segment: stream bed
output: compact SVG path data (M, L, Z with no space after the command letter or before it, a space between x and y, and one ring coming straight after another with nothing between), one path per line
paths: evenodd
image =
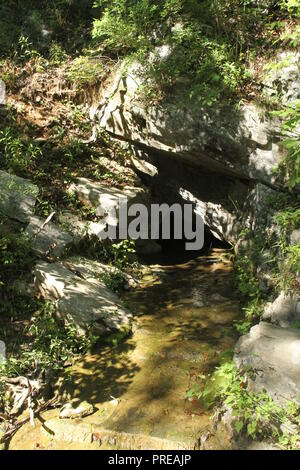
M165 260L159 264L145 266L142 280L138 287L124 294L123 299L134 314L134 327L132 336L114 345L108 344L100 346L72 367L69 379L64 388L78 403L85 400L94 405L95 413L79 420L58 420L58 410L51 410L44 413L33 429L28 423L20 429L12 439L10 449L87 449L91 448L156 449L174 448L191 449L198 447L200 438L210 427L212 412L207 410L197 399L186 399L186 393L201 376L211 372L217 364L222 353L233 347L238 337L232 322L241 318L239 303L233 288L232 265L226 260L227 250L214 249L209 254L185 261L177 262ZM56 421L60 427L66 421L71 430L65 429L54 437L47 432L47 422ZM80 437L80 425L86 430ZM86 437L89 428L92 437Z

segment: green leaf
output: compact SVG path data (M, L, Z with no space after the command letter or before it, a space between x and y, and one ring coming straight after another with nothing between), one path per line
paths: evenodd
M235 424L235 429L237 433L240 433L244 425L243 421L236 421Z

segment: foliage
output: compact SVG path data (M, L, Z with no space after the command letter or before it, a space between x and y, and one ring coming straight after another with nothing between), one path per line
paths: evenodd
M132 263L132 262L135 257L135 244L133 240L126 239L118 243L113 243L111 246L111 252L112 258L114 265L120 268L120 269L124 268Z
M137 58L144 65L144 73L147 79L142 91L147 98L153 100L162 94L167 93L170 87L183 82L191 98L209 106L220 99L230 99L236 95L240 88L248 83L251 77L248 65L250 60L260 49L273 44L275 32L268 25L275 22L279 28L277 18L287 14L294 16L295 10L290 2L282 3L281 8L274 3L266 10L264 3L238 0L208 0L200 1L194 0L187 2L183 0L97 0L94 4L101 12L100 18L95 20L92 33L93 37L106 51L123 56Z
M299 289L297 278L299 274L300 260L300 245L290 246L290 233L295 229L300 229L300 209L293 207L286 207L285 209L275 214L274 221L279 225L280 235L276 247L278 248L277 261L279 266L278 283L283 290L288 291L292 289L297 290Z
M270 292L265 293L261 290L257 274L258 270L262 265L262 263L267 263L268 272L273 282L274 288L288 292L299 291L299 284L296 278L299 276L300 256L300 252L299 245L290 246L290 236L292 231L300 228L300 212L298 199L296 195L282 193L265 199L266 207L269 207L273 214L272 218L273 226L273 230L263 230L255 233L249 229L245 229L240 233L241 245L235 259L235 276L238 290L243 296L245 319L239 322L234 322L238 331L243 334L247 332L255 320L259 318L263 312L264 305ZM268 254L267 258L263 259L264 252Z
M79 354L83 354L93 345L97 338L91 335L85 336L79 336L75 327L70 323L60 324L54 315L54 306L49 302L40 302L37 309L34 313L29 324L24 330L15 349L14 353L10 353L6 362L0 366L0 375L16 376L26 374L37 369L41 372L52 370L61 370L64 366L65 361L69 360Z
M283 175L286 180L288 188L293 189L300 185L300 140L299 136L300 128L300 100L297 100L291 103L283 109L279 111L273 112L273 114L278 116L283 120L282 131L285 138L282 143L287 150L287 155L281 163L278 169Z
M18 232L11 229L6 232L3 227L9 227L7 219L1 215L0 222L0 226L1 230L0 235L0 288L1 289L8 284L18 275L20 278L25 275L32 262L32 255L29 242L27 236L22 232ZM4 306L5 292L3 292L2 299L0 306L0 313Z
M93 85L102 79L104 75L104 70L103 65L100 59L96 57L94 58L92 57L82 56L75 59L70 66L67 72L67 76L71 82L75 84L78 89L82 89L84 87L88 85Z
M251 230L244 229L240 235L246 245L246 247L240 249L240 254L236 256L234 268L235 268L235 276L238 290L243 295L243 299L245 303L243 310L245 313L245 320L234 323L236 328L240 333L246 333L252 325L253 321L261 316L263 308L263 301L257 277L257 268L261 261L261 255L267 243L267 239L264 234L258 233L254 234Z
M69 53L73 53L82 48L85 44L87 33L90 29L94 13L92 8L93 0L28 0L24 3L19 0L8 0L0 4L0 57L4 57L13 56L16 52L16 45L21 37L26 38L27 44L34 43L36 52L47 58L51 49L53 55L53 41L63 46L63 49Z
M67 58L67 54L66 53L60 44L54 41L52 41L52 42L49 49L49 59L51 64L55 65L59 65L65 62Z
M299 449L300 443L300 435L294 428L299 429L300 421L300 406L293 402L287 402L285 407L277 405L265 390L259 393L248 390L247 383L252 374L251 370L238 370L233 361L224 361L215 371L211 376L203 378L203 384L196 387L188 391L187 398L195 396L198 400L203 399L208 407L218 404L222 404L231 409L232 413L234 426L236 433L246 432L249 437L253 439L269 438L281 447L287 449Z

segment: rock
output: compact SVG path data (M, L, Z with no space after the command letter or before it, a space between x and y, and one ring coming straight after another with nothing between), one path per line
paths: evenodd
M147 153L142 151L142 150L136 148L132 148L134 153L131 158L132 162L136 169L140 172L148 175L152 177L156 176L158 174L158 170L157 167L150 162Z
M103 216L106 212L112 208L117 209L119 199L126 197L128 198L128 207L133 203L144 202L146 195L146 191L142 188L131 187L127 186L120 190L86 178L78 178L76 182L71 184L68 189L69 194L70 193L76 194L81 202L87 206L92 208L96 208L96 215Z
M99 276L105 275L112 271L117 271L117 268L98 261L85 258L82 256L71 256L64 260L63 263L64 266L69 269L74 270L82 275L86 280L90 280L91 282L95 282L95 280L99 280Z
M29 283L25 281L20 279L16 279L13 283L11 287L13 292L15 293L26 298L34 298L35 296L34 286Z
M200 200L187 190L180 188L179 193L185 201L191 202L195 204L195 208L194 210L196 214L200 215L204 223L209 227L211 232L216 238L221 240L225 239L229 241L233 238L233 234L235 230L235 227L239 227L238 226L235 215L229 212L225 207L220 204L216 204L211 202L205 201Z
M95 209L95 215L102 219L105 215L105 219L95 222L89 222L87 225L87 231L89 235L95 235L101 239L101 231L107 227L107 224L117 228L119 225L119 203L121 199L127 198L127 206L129 209L132 204L141 203L148 206L149 204L149 197L147 192L144 188L125 186L122 190L104 185L101 183L90 180L86 178L78 178L76 183L72 183L68 189L69 192L77 195L80 201L88 207ZM115 238L118 239L118 232L116 232ZM128 221L129 223L131 219L129 216ZM128 229L125 225L124 229Z
M4 171L0 171L0 211L6 216L24 223L28 222L30 218L33 214L36 198L39 192L38 188L28 180L12 175Z
M138 255L145 256L153 256L158 254L161 253L162 249L161 245L157 242L154 240L148 239L150 240L136 240L135 243L135 248Z
M0 81L0 106L5 106L6 104L6 87L5 83L1 78Z
M99 277L112 273L117 273L122 275L124 279L124 289L127 290L134 288L138 285L138 283L133 276L125 272L120 272L119 268L102 263L98 261L92 260L79 256L72 256L65 260L64 260L63 264L68 268L68 266L76 266L76 270L80 273L87 279L93 279L91 280L99 279Z
M300 53L292 51L286 51L278 53L276 58L272 60L273 65L270 71L267 73L263 83L264 85L264 94L270 97L274 96L277 100L279 96L282 103L286 105L300 98Z
M0 364L3 364L6 360L6 346L4 341L0 340Z
M72 233L73 239L75 244L80 242L85 236L97 236L106 226L106 224L102 222L96 222L86 221L80 220L78 216L68 211L66 211L59 215L59 221L62 227L65 227L66 230Z
M212 303L219 302L223 303L227 301L228 301L228 299L218 293L215 293L211 294L210 298L210 302L214 302Z
M273 303L268 303L265 307L263 315L263 320L269 320L273 323L277 324L284 328L291 326L294 323L300 322L300 298L290 294L286 294L282 291Z
M101 282L91 277L85 278L80 272L80 266L73 265L71 270L59 263L49 264L45 262L41 262L36 265L34 272L36 289L42 294L44 298L56 301L57 315L67 321L69 321L75 325L79 334L85 335L90 328L97 335L102 335L115 330L124 330L129 332L131 327L131 316L127 310L122 306L117 296L113 293Z
M265 389L273 398L277 402L283 404L288 400L300 402L300 331L295 329L284 329L261 321L259 324L254 326L247 335L241 336L236 345L234 359L238 367L250 366L254 374L249 380L248 386L250 390L259 392Z
M61 231L56 225L51 222L47 223L40 231L44 221L37 217L30 217L29 224L26 229L26 232L32 241L32 248L34 252L38 255L43 256L50 255L56 257L58 257L62 255L66 248L72 244L73 240L72 236L69 233Z
M53 433L55 437L58 441L62 441L70 443L87 444L92 443L92 426L87 423L83 423L80 419L72 420L73 421L55 418L47 420L44 424L44 432Z
M300 245L300 231L299 229L297 230L293 230L290 235L290 245Z
M163 152L182 160L214 171L257 180L267 184L275 184L276 180L273 170L280 162L282 154L278 144L279 122L276 118L270 119L262 108L253 103L245 103L237 109L230 105L220 103L210 107L202 106L186 98L186 86L173 87L172 95L153 106L145 106L138 98L138 89L142 82L142 67L136 63L130 67L125 77L122 68L111 79L105 90L97 111L93 107L92 114L100 126L111 132L114 136L127 140L141 148L145 147L153 152Z
M59 416L61 419L66 418L74 419L77 418L81 418L90 415L94 413L94 406L89 403L85 401L82 402L81 402L77 405L74 403L68 403L63 406L60 411Z

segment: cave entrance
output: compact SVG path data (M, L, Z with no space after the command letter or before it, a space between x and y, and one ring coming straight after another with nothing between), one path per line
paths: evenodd
M186 243L194 240L185 239L184 235L182 239L175 239L174 234L174 214L171 213L170 226L170 238L165 240L162 236L162 228L160 227L159 239L157 241L162 249L161 253L157 255L153 255L142 261L148 264L182 264L188 261L207 254L207 255L215 248L226 249L230 249L231 245L225 241L221 241L213 235L208 226L204 226L204 244L202 248L197 250L186 250ZM196 229L196 216L193 211L193 215L192 228L194 232ZM184 232L184 227L182 227L182 235Z

